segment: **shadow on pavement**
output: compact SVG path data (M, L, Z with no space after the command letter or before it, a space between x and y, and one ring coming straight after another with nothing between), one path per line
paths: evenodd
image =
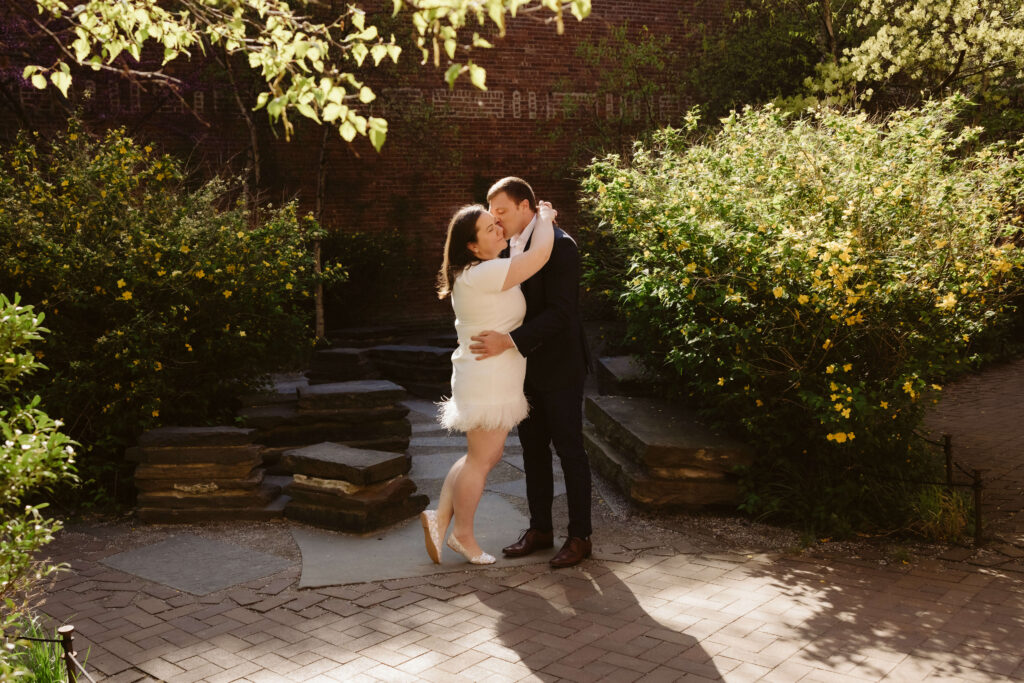
M723 680L714 663L695 638L682 631L695 620L684 617L664 623L650 615L633 592L616 573L613 566L589 562L575 569L554 571L539 575L525 572L517 578L527 582L495 595L477 594L482 603L496 611L498 639L532 672L578 681L581 675L593 680L602 680L627 670L646 675L688 675L687 680ZM515 584L517 577L511 577L505 584Z

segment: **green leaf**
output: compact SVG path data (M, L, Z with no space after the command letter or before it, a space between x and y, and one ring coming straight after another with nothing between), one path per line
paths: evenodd
M62 71L55 71L50 74L50 79L56 88L57 87L64 97L67 98L67 91L72 82L72 78L69 74Z
M468 65L471 83L480 90L487 90L486 83L486 70L478 65L472 62Z
M310 105L305 103L300 102L295 105L297 110L304 116L313 120L319 123L320 121L314 109Z
M368 136L371 143L378 152L380 151L385 141L386 135L386 131L382 131L371 128L368 132Z
M354 126L349 121L345 121L339 128L339 132L341 136L345 141L350 142L356 137L357 132Z
M38 89L44 89L47 84L46 79L41 73L37 73L32 76L31 81L32 85Z
M376 99L375 93L368 87L362 86L359 92L359 99L361 103L367 104L371 102Z
M454 89L454 83L462 71L464 65L457 63L450 66L446 71L444 76L445 80L448 84L450 89Z

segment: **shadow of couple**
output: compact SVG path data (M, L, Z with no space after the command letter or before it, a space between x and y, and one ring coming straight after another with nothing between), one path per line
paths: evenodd
M644 680L723 680L714 663L695 638L683 630L700 619L672 614L680 608L666 601L656 620L617 573L615 563L588 562L573 569L538 573L526 570L501 583L509 588L494 594L478 590L476 596L490 615L496 617L497 639L507 651L492 651L495 655L526 666L533 674L576 680L632 680L644 676ZM637 567L622 564L617 571L633 573ZM658 604L659 599L652 597L647 603Z

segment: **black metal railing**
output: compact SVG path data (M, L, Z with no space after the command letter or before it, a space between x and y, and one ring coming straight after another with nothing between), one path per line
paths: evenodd
M62 657L67 674L68 683L77 683L79 674L91 683L96 683L77 659L77 654L74 649L73 643L74 637L74 626L69 624L61 626L57 630L58 638L44 638L24 636L13 636L10 640L50 643L60 643L63 652Z
M974 522L974 530L973 539L975 547L980 547L984 544L983 523L983 496L984 484L982 478L982 470L976 469L968 470L954 460L953 455L952 438L951 434L942 434L942 440L938 441L927 437L915 431L916 436L931 445L942 448L945 461L945 482L916 482L925 485L938 485L945 486L952 491L953 488L970 488L973 492ZM971 478L970 483L958 482L954 480L954 470L959 470L964 474Z

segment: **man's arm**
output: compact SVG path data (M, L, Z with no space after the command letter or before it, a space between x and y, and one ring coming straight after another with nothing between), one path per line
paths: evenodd
M579 255L575 243L570 239L556 239L550 260L538 276L543 278L545 302L541 313L509 334L486 331L471 338L475 343L469 347L478 361L498 354L514 347L526 356L540 346L547 339L567 329L573 312L578 305Z

